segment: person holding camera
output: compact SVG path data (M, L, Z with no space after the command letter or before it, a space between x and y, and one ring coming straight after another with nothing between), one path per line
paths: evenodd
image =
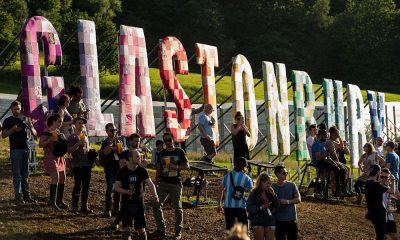
M74 214L78 212L78 206L80 195L81 197L81 212L86 214L93 213L93 212L88 206L89 189L91 177L91 173L92 165L89 160L88 156L89 148L89 142L88 138L86 134L83 130L84 126L87 122L85 118L81 117L73 118L73 122L75 129L74 133L69 136L68 141L68 151L72 156L72 160L71 162L73 170L74 180L74 185L72 195L72 205L71 210Z
M206 154L201 160L206 162L211 163L213 162L213 159L216 155L216 146L214 140L214 134L213 129L215 126L216 121L212 115L214 111L213 106L210 104L205 104L203 112L200 115L198 121L198 126L200 133L200 141L203 147Z
M221 183L222 187L222 192L223 200L219 209L225 215L226 229L229 230L234 226L236 220L246 226L248 221L247 220L246 203L245 192L250 191L253 187L253 183L251 178L245 173L245 169L247 166L247 160L243 157L239 157L233 170L225 175Z
M250 194L247 200L247 211L249 215L248 217L253 234L255 240L271 240L275 239L274 233L275 229L275 221L274 217L272 213L279 207L279 202L277 197L272 187L273 178L263 171L257 178L254 189Z
M43 148L44 154L44 160L43 158L44 168L45 172L50 175L51 179L50 190L50 198L49 203L55 210L66 209L69 207L63 200L66 176L65 171L66 165L65 160L63 155L68 151L62 146L66 141L63 134L59 132L63 122L62 116L58 114L54 114L47 119L47 124L40 137L39 143L39 147Z
M2 130L2 137L5 138L9 137L11 167L12 167L13 184L15 196L15 204L22 204L26 202L37 202L31 197L28 179L29 175L29 152L28 139L29 131L33 136L37 136L36 132L29 117L25 118L21 113L21 104L18 100L11 103L11 109L12 115L4 120Z
M145 240L148 238L145 230L147 226L146 225L144 202L144 185L145 183L154 197L154 202L160 202L154 185L146 169L140 166L141 159L142 155L135 149L129 151L129 159L126 166L120 169L117 176L115 186L115 191L121 194L122 201L121 202L121 211L122 223L124 230L124 236L126 239L130 239L132 223L134 219L134 227L139 233L139 238Z
M241 112L237 112L235 116L235 124L233 124L231 128L232 138L233 148L234 152L234 156L233 161L235 166L237 161L238 157L243 157L247 159L249 159L249 149L247 144L246 137L250 137L250 133L245 123L244 118L244 117Z

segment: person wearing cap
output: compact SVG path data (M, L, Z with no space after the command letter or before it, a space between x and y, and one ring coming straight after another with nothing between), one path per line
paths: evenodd
M71 162L73 171L74 179L74 185L72 193L72 204L71 211L77 214L78 210L78 206L80 195L81 197L81 212L87 214L93 212L89 209L88 205L89 189L91 177L91 165L88 157L89 145L89 141L86 132L83 130L84 126L87 122L86 118L81 117L73 118L73 122L75 129L74 133L71 134L68 139L68 151L72 156L72 160Z
M384 240L384 236L386 231L387 213L385 206L383 204L383 194L389 190L389 187L384 185L379 182L381 171L381 167L375 164L370 167L369 172L369 176L367 181L365 185L365 194L367 205L367 209L366 218L371 221L374 226L376 237L377 240Z

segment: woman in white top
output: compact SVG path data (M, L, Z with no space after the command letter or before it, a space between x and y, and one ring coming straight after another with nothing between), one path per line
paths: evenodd
M383 168L385 164L385 160L381 157L378 154L375 150L374 146L370 143L366 143L363 147L364 153L359 160L358 164L360 171L361 169L362 174L357 180L354 185L354 187L355 191L358 195L356 203L361 206L362 198L361 187L363 187L368 178L369 172L370 167L375 164L379 165Z

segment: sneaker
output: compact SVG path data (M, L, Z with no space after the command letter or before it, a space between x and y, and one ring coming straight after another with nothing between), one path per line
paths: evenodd
M149 235L153 238L165 238L166 236L166 235L165 231L157 230L156 231L150 234Z

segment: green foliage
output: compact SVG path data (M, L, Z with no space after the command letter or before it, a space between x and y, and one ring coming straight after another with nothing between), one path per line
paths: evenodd
M254 0L250 1L228 0L104 0L0 0L0 17L3 21L0 27L0 49L4 48L15 36L28 16L43 15L53 23L63 44L70 38L70 42L63 48L63 64L56 73L65 77L67 82L73 81L79 74L79 53L76 32L76 20L81 19L93 20L96 25L97 42L100 70L104 74L116 74L118 69L117 32L120 24L144 28L149 53L158 44L158 40L166 36L176 36L184 45L189 57L194 54L194 44L198 42L218 46L220 67L224 66L231 58L240 53L245 55L252 65L254 72L261 68L261 61L281 62L286 64L288 72L292 70L303 70L309 73L315 83L321 83L323 78L329 78L343 80L344 84L351 83L356 84L363 88L389 92L398 92L399 83L396 78L400 73L399 21L400 17L399 7L400 1L388 0ZM1 64L19 47L17 41L0 59ZM199 72L200 68L194 61L190 61L190 72ZM155 53L148 58L151 63L155 58Z

